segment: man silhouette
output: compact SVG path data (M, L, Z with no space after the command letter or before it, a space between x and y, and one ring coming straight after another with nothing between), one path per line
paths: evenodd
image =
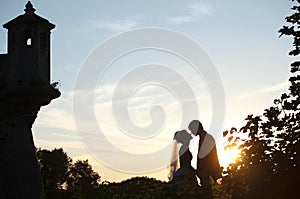
M200 137L198 149L197 160L197 165L196 174L200 179L204 194L203 198L208 199L212 199L213 197L212 189L211 178L212 177L214 181L221 177L221 170L217 154L216 145L214 138L204 130L202 125L200 121L196 120L194 120L188 125L190 130L195 136L199 135Z

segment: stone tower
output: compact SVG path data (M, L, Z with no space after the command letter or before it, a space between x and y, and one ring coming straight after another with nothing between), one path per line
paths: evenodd
M3 25L4 28L8 29L8 54L0 54L0 155L0 198L6 198L31 199L40 198L42 191L42 182L35 151L31 128L37 116L40 107L49 104L51 100L60 97L60 92L50 84L50 31L56 26L47 20L35 14L35 10L30 2L28 2L25 9L25 13L15 18Z

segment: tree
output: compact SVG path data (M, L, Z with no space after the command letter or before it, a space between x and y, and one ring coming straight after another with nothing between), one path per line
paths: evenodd
M70 174L67 181L68 190L74 193L75 193L76 197L74 198L96 198L96 194L97 194L96 190L99 186L100 180L101 179L98 173L94 171L93 171L92 167L88 162L88 160L78 160L71 166L70 170Z
M96 198L96 195L100 180L99 174L93 170L92 166L88 162L88 160L83 161L78 159L73 165L72 160L62 148L56 149L50 151L45 149L37 149L37 157L43 180L45 192L45 197L50 199L55 198L55 199L74 198Z
M55 149L51 151L44 149L38 149L37 152L37 156L38 162L42 176L43 180L46 198L60 198L59 196L63 191L66 187L66 183L69 173L69 168L71 164L72 160L63 150L62 148L58 149Z
M232 133L236 137L235 141L230 135L228 142L228 146L234 145L237 138L242 141L239 147L241 150L239 161L230 165L228 169L224 173L223 186L230 195L234 198L293 198L300 195L300 191L298 185L300 182L300 159L299 155L300 151L300 74L289 78L290 83L289 92L282 94L280 98L274 100L274 105L269 108L264 110L263 116L256 116L250 115L246 118L247 124L239 130L234 129ZM300 55L300 33L299 29L300 21L300 11L299 0L297 0L297 5L293 7L294 13L290 16L286 18L287 22L293 24L289 27L285 26L278 31L283 35L291 35L295 39L293 40L294 49L288 53L293 56ZM291 64L291 72L295 73L299 71L300 61L296 61Z
M169 183L164 182L157 180L153 178L143 177L135 177L130 179L117 183L104 182L100 185L98 199L105 199L109 198L120 199L141 199L139 198L148 199L160 199L162 198L167 199L171 199L173 194Z
M300 33L299 29L300 21L300 4L299 6L300 1L298 0L292 0L293 2L296 1L298 4L292 7L292 9L294 12L293 14L287 17L286 16L286 20L289 24L290 22L290 26L283 26L278 32L282 34L279 36L285 35L294 37L293 38L293 43L294 49L292 49L289 53L289 55L294 56L298 56L300 53ZM291 64L291 72L293 73L300 70L300 61L296 61Z
M275 105L265 110L262 117L249 115L247 119L247 124L238 131L235 131L235 136L243 141L240 147L241 151L239 160L236 164L231 164L225 173L224 182L228 192L235 198L292 198L295 193L300 194L300 192L297 186L300 182L300 170L299 172L300 158L298 155L300 151L300 76L290 78L291 84L289 94L283 94L280 99L274 100ZM243 138L243 134L247 134L247 138ZM231 140L230 144L235 142Z

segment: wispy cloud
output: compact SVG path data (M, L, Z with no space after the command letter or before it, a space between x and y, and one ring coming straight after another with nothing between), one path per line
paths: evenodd
M211 12L211 7L209 4L201 2L197 2L197 3L187 6L188 13L184 15L176 16L171 16L167 17L167 22L173 24L180 24L192 22L198 20L200 16L210 14Z
M141 168L146 169L148 171L162 167L168 163L171 151L167 151L171 145L174 132L179 129L183 128L181 125L187 126L189 118L182 118L182 103L188 103L188 99L181 99L185 102L180 103L173 95L160 87L145 86L136 91L135 95L132 95L128 104L128 99L122 96L116 99L120 103L125 105L130 118L122 113L113 116L113 95L115 83L109 82L101 87L94 89L95 96L91 97L90 94L91 90L87 89L78 90L63 93L62 97L40 112L40 116L36 124L37 132L41 132L43 128L49 129L46 136L38 136L35 140L38 147L50 149L61 147L67 151L74 159L89 159L94 166L99 167L102 172L103 168L97 160L106 164L114 168L120 168L125 171L130 171L143 172ZM152 111L152 106L161 106L165 115L164 117L165 121L159 130L155 131L146 139L141 138L146 134L142 134L140 139L138 132L131 129L145 130L152 129L156 130L157 123L151 121L157 118L158 111ZM155 154L159 154L155 162L140 161L137 163L133 163L123 154L133 154L136 156L140 156L142 161L144 154ZM79 108L73 110L72 101L73 97L77 91L82 103ZM96 117L96 121L90 119L90 111L87 107L88 98L93 98L93 110ZM169 80L178 89L181 90L178 82ZM122 121L126 121L133 125L122 125ZM126 85L131 88L134 81ZM74 121L75 113L79 119ZM187 106L188 109L195 109L195 107ZM187 109L187 114L193 112ZM75 128L78 125L80 129ZM65 134L66 130L69 134ZM134 126L137 128L130 128Z
M199 3L192 4L188 6L189 10L190 10L192 15L197 15L210 14L211 12L211 6L205 3L197 2Z
M92 24L95 28L103 29L115 32L119 32L128 30L133 28L137 26L138 24L139 23L135 20L129 19L125 20L109 21L93 21L91 22Z
M248 92L240 96L240 99L243 99L258 95L260 94L267 93L277 92L283 90L283 89L288 87L288 82L282 82L284 83L279 83L271 86L265 87Z

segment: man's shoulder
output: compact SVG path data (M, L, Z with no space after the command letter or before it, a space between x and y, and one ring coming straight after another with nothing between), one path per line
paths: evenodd
M207 132L206 131L206 136L205 137L210 140L214 142L215 142L215 140L213 136Z

